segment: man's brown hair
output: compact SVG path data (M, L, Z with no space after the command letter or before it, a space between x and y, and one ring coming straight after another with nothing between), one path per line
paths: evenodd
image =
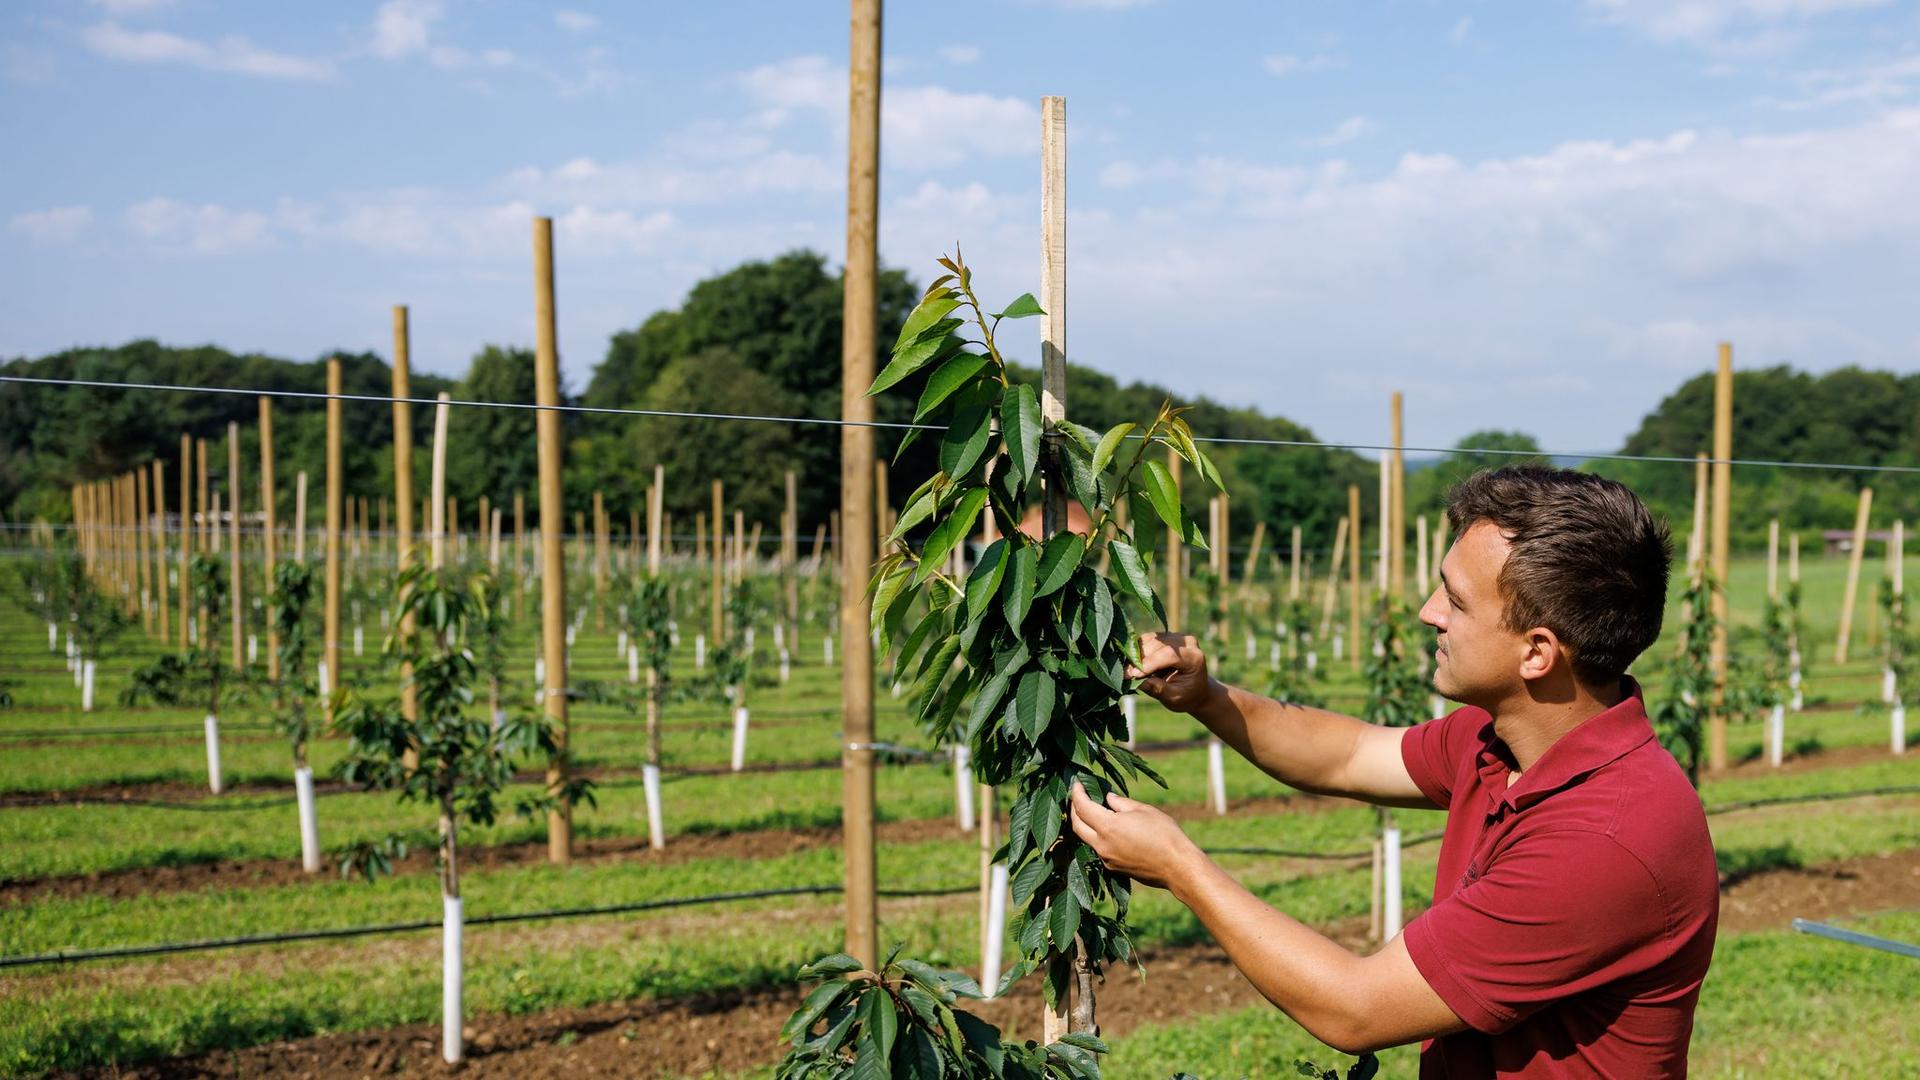
M1456 536L1480 521L1496 526L1512 547L1497 581L1505 600L1503 626L1516 633L1538 626L1552 630L1568 650L1574 675L1587 686L1603 686L1617 681L1637 657L1657 639L1661 627L1673 548L1667 529L1625 485L1595 475L1541 466L1517 466L1476 473L1456 486L1449 495L1448 518Z

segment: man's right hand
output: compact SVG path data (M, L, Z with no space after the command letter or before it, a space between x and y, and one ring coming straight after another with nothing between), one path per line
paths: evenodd
M1125 672L1128 678L1139 679L1138 689L1174 712L1191 713L1205 704L1212 694L1212 683L1208 673L1205 655L1191 635L1168 632L1141 635L1141 662L1136 666L1130 665Z

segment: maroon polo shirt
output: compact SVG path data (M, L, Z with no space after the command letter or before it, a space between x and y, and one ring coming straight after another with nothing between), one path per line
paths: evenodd
M1718 909L1718 872L1701 802L1676 762L1653 736L1637 683L1626 680L1626 698L1564 735L1508 788L1514 761L1486 711L1468 706L1405 733L1401 755L1419 789L1448 815L1430 908L1405 927L1405 944L1419 972L1470 1029L1429 1041L1422 1047L1421 1078L1685 1077L1692 1020L1714 943Z

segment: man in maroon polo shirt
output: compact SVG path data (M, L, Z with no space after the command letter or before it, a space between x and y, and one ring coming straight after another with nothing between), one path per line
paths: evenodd
M1432 906L1374 954L1359 957L1257 899L1206 858L1166 813L1116 795L1099 805L1075 788L1073 827L1112 868L1170 891L1193 910L1255 987L1317 1038L1349 1054L1422 1040L1421 1077L1684 1077L1693 1013L1712 952L1718 905L1716 864L1700 802L1676 763L1654 738L1629 664L1658 637L1671 554L1666 531L1627 488L1595 476L1526 466L1478 474L1454 489L1448 510L1456 539L1420 617L1438 632L1433 685L1463 708L1415 729L1387 729L1327 711L1280 703L1209 679L1202 652L1183 634L1150 635L1144 642L1140 689L1175 711L1190 713L1265 772L1296 788L1391 806L1447 809Z

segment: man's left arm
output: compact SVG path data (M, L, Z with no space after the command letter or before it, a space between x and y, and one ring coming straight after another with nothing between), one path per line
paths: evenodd
M1168 890L1193 911L1257 990L1314 1036L1339 1051L1356 1054L1455 1032L1467 1027L1417 970L1400 936L1369 957L1357 955L1258 899L1211 861L1166 814L1146 804L1112 794L1102 807L1075 785L1071 810L1074 832L1091 845L1109 869Z

